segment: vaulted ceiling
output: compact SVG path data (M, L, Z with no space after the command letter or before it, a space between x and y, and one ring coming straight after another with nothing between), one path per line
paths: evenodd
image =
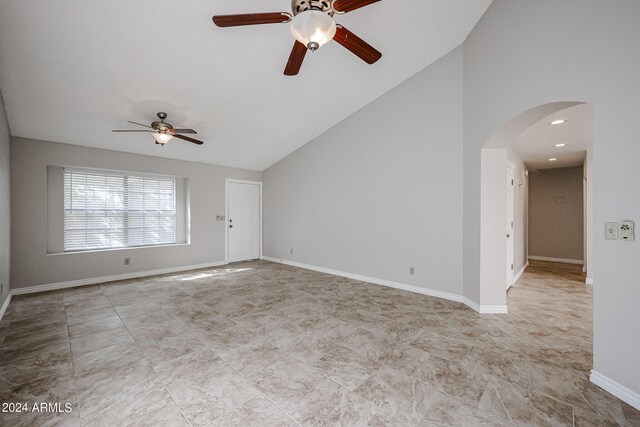
M216 28L210 19L214 14L290 11L290 0L192 0L188 1L148 0L126 1L27 0L0 2L0 86L13 136L261 170L273 164L461 44L488 7L492 0L384 0L335 19L384 53L382 59L371 67L333 41L307 57L297 78L282 75L293 43L288 24L280 24L233 28ZM166 111L172 125L195 128L206 144L200 147L177 139L162 148L147 134L113 134L110 130L128 127L127 120L150 123L158 111Z

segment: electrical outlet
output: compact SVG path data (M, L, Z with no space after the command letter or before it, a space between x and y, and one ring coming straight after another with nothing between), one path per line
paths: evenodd
M126 257L128 258L124 258L124 265L130 265L130 258Z
M414 267L410 267L409 271L410 275L414 275Z
M290 254L293 254L294 253L293 249L290 249Z
M619 235L621 240L634 241L635 239L634 228L634 222L629 220L625 220L620 223L620 230Z

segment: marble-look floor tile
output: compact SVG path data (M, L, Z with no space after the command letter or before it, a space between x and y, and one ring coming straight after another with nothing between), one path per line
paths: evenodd
M182 414L180 409L159 379L153 377L148 380L128 388L127 393L122 395L113 405L97 413L90 419L84 419L84 426L145 426L151 427L160 425L173 426L190 426Z
M97 319L113 316L117 314L109 302L108 304L101 304L95 307L89 306L83 306L81 303L67 308L66 311L66 317L68 325L74 325L83 323L87 321Z
M620 401L614 396L590 382L587 374L569 369L562 369L552 366L534 365L530 389L542 394L591 412L595 412L608 419L613 420L620 424L624 424L625 416Z
M11 419L9 425L79 425L81 410L86 425L154 425L159 424L190 425L292 425L293 419L282 412L293 414L301 425L364 425L373 426L422 425L613 425L640 426L640 413L589 382L588 377L592 362L592 288L584 286L580 267L534 262L508 294L509 315L479 315L458 303L263 261L251 261L225 267L90 286L13 298L0 324L0 398L57 399L67 390L75 409L71 414L43 414Z
M397 419L393 417L389 414L381 410L379 410L375 416L370 419L366 425L369 427L405 427L406 425Z
M316 426L343 425L348 426L365 425L380 411L374 405L327 378L319 383L310 391L299 398L283 403L283 409L302 426Z
M161 306L155 302L149 299L137 302L131 304L127 302L121 305L115 305L113 306L116 311L121 318L124 319L135 317L144 314L162 310Z
M369 378L382 364L352 350L342 346L336 345L327 350L325 354L318 360L312 364L318 371L342 386L352 391Z
M429 408L423 419L417 425L433 426L437 425L442 426L460 426L477 427L481 426L494 427L513 427L514 425L507 421L496 417L491 413L487 411L465 403L452 397L446 396L441 396L441 398L436 400Z
M107 364L88 370L76 375L76 383L79 401L83 419L89 420L97 416L103 411L124 399L126 400L132 390L140 384L157 377L155 373L146 359L141 359L135 363L124 366L115 366Z
M183 380L176 378L167 386L172 396L180 407L192 426L210 426L216 418L238 407L259 394L259 391L250 384L246 380L230 367L226 367L221 370L194 381Z
M469 365L465 365L434 356L425 361L412 375L417 379L429 384L449 395L459 399L473 406L477 406L482 395L490 379L489 375Z
M207 348L199 340L186 334L180 334L178 335L172 335L162 336L154 340L138 341L138 345L141 351L152 364L155 367L200 348Z
M207 347L201 346L185 354L160 364L155 368L158 375L163 380L165 384L170 384L175 381L184 381L195 382L203 377L211 375L228 367L228 365L217 355Z
M410 345L426 352L432 355L451 360L460 360L471 350L472 344L467 340L450 336L435 332L425 332L413 341Z
M241 374L246 377L256 374L265 368L282 359L288 356L287 354L271 344L261 339L257 338L256 339L226 354L225 359L229 364Z
M31 410L33 405L48 402L65 404L69 403L72 407L70 413L56 411L44 413L31 411L26 413L0 413L0 420L4 424L12 426L28 426L61 425L80 426L80 421L77 406L76 392L73 381L69 381L70 375L64 374L50 376L16 386L10 387L0 385L0 402L26 403Z
M625 424L619 424L613 421L595 413L578 408L574 408L573 417L573 427L618 427Z
M13 363L21 359L31 357L38 354L50 351L55 351L69 346L69 340L67 331L58 331L42 335L26 336L17 336L14 338L10 338L8 333L0 348L0 363L3 364Z
M95 319L90 319L83 322L76 323L68 327L70 338L75 338L96 333L118 328L123 326L123 324L119 317L114 313L108 316Z
M137 345L131 342L110 346L86 353L73 361L75 374L78 376L90 371L94 371L104 366L108 366L109 369L118 370L137 363L144 358Z
M296 399L311 390L315 384L325 378L322 375L312 368L291 357L287 357L278 361L262 370L260 372L248 377L248 381L256 387L277 404Z
M133 344L134 340L125 327L120 327L89 335L78 337L71 339L71 348L74 359L82 356L88 353L121 344Z
M258 335L264 335L270 332L286 322L286 318L278 316L266 311L261 311L259 312L246 314L242 316L234 317L233 321L248 330Z
M257 427L293 427L298 425L292 419L276 406L263 396L258 396L253 398L241 406L215 419L211 425L221 427L229 427L233 426L242 427L248 426Z
M542 395L537 394L526 389L497 378L493 378L489 382L479 402L479 407L496 417L504 419L519 425L530 425L543 424L561 426L571 426L573 422L572 415L573 411L571 406Z
M208 346L218 354L223 357L227 354L256 339L256 335L245 329L237 325L220 331L212 331L210 332L196 331L192 333L199 338Z
M363 397L402 421L410 424L419 422L436 399L441 397L442 393L433 387L405 373L383 365L374 375L356 389L355 393Z
M10 331L17 331L29 328L58 323L62 322L66 322L66 315L64 311L57 311L52 313L42 314L25 317L19 320L14 319L6 313L3 317L2 322L6 322L6 327L10 327Z
M55 351L38 353L30 357L21 358L12 363L0 365L0 380L4 381L14 386L23 384L32 381L55 375L61 377L68 376L70 379L73 375L73 367L70 349L68 347Z
M621 402L627 425L628 427L635 426L640 426L640 410L634 408L624 402Z

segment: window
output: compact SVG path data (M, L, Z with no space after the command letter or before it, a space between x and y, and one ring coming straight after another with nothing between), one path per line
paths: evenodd
M176 242L176 179L171 177L146 176L106 171L74 169L64 168L64 252L73 251L172 244Z

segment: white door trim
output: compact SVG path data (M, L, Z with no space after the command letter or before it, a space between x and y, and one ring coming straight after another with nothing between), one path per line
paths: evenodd
M259 256L261 260L263 257L263 183L259 181L253 181L230 178L225 178L225 222L224 220L225 227L225 262L229 263L229 205L228 200L229 188L229 184L233 183L238 184L250 184L259 186L260 194L260 231Z
M515 282L515 272L512 267L515 263L515 202L516 198L515 185L515 167L514 163L507 159L506 164L506 168L507 176L512 176L512 182L510 186L510 191L512 196L511 207L507 206L507 223L513 218L513 224L511 227L509 242L509 249L511 249L511 253L507 252L507 269L511 274L507 276L507 291ZM509 209L511 212L511 218L509 218ZM507 184L509 186L508 181Z

